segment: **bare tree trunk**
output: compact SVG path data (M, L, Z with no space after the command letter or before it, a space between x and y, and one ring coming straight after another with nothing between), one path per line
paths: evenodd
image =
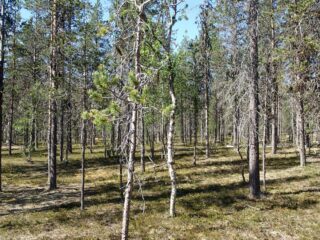
M198 105L197 96L195 96L194 103L194 114L193 118L194 124L193 132L194 136L194 140L193 145L194 143L193 149L193 165L196 166L197 162L197 141L198 121Z
M174 89L174 83L173 85L174 77L172 72L169 81L169 89L171 100L172 108L169 119L169 127L167 141L167 163L170 177L171 181L171 190L170 205L170 209L169 213L171 217L175 216L176 212L175 208L176 196L176 174L174 166L173 151L174 126L175 124L175 115L176 101ZM172 68L171 73L173 70Z
M73 152L72 139L72 57L69 56L67 60L68 61L67 66L68 74L67 81L67 90L66 109L66 156L66 160L68 160L68 154ZM70 12L68 22L68 33L72 33L72 15ZM71 42L70 40L67 46L71 48ZM69 11L72 11L72 7L71 10Z
M84 206L85 188L85 161L86 147L87 135L86 124L86 120L84 119L82 120L81 139L81 147L82 145L81 152L81 187L80 206L81 210L84 210ZM84 89L83 92L83 108L85 111L87 107L86 106L86 89Z
M262 162L263 180L263 188L265 192L266 190L266 150L267 132L267 121L268 117L267 113L268 109L267 110L268 106L267 100L268 98L268 86L266 86L265 98L264 109L264 116L263 131L262 148Z
M61 107L60 123L60 162L62 162L64 158L64 101L62 100L60 109Z
M3 110L3 100L4 80L4 60L5 52L4 48L5 40L5 1L1 1L0 12L1 10L1 19L0 46L0 52L1 50L0 57L0 106L0 193L2 190L2 151L3 131L3 120L2 122L3 116L2 114Z
M208 6L205 6L204 10L202 11L200 19L201 19L202 39L201 44L202 42L202 48L201 46L203 60L204 62L204 109L205 133L204 131L206 144L205 143L206 148L205 152L206 154L206 158L209 158L210 153L209 138L209 89L210 67L210 59L209 50L211 46L210 41L210 36L208 28Z
M306 158L305 141L305 137L304 118L304 106L303 101L302 99L298 99L297 102L297 124L298 128L297 134L298 138L298 147L300 158L300 166L302 166L302 167L306 165Z
M206 158L209 158L210 154L209 143L209 121L208 117L209 111L209 91L208 80L206 80L205 95L205 127L205 131L206 149Z
M258 103L258 82L259 78L258 73L258 28L258 0L249 0L249 43L250 55L249 90L250 101L249 106L249 171L249 176L250 196L257 199L260 195L260 188L259 165L259 126Z
M8 151L9 155L12 155L13 134L13 128L14 108L14 104L15 92L14 87L15 89L16 75L16 25L14 22L13 33L13 44L12 48L13 62L13 71L14 71L12 79L10 95L10 104L9 113L8 140Z
M219 126L218 120L219 122L218 113L218 98L216 92L215 95L215 105L214 109L215 115L214 114L215 122L214 137L214 142L217 143L218 141L218 124Z
M11 88L12 86L10 97L10 104L9 115L8 138L8 153L11 157L12 153L13 135L13 127L14 103L14 84L13 82Z
M114 157L115 153L115 126L114 122L112 122L111 127L111 134L110 138L111 146L111 153ZM105 133L106 135L106 132Z
M81 134L81 183L80 204L80 209L84 211L85 205L84 199L85 197L85 171L86 155L87 135L87 130L88 122L86 119L82 119ZM87 46L88 42L87 37L88 33L87 32L87 28L85 28L84 31L84 44L83 53L84 57L83 62L83 73L82 104L82 110L83 112L88 110L88 94L87 90L88 86L88 65ZM92 138L91 140L91 145L92 143ZM91 125L93 126L92 122ZM92 131L91 134L92 136Z
M56 164L57 142L57 103L55 93L49 92L49 116L48 125L49 123L48 132L48 167L49 175L48 173L49 187L49 191L57 188L56 179ZM51 53L50 76L50 89L56 91L58 87L57 82L57 44L56 40L57 30L57 0L52 0L51 25Z
M181 107L180 112L180 137L181 143L185 144L185 131L184 127L185 123L184 122L184 109L182 96L180 96L181 99L180 106L181 104L180 109Z
M94 126L92 122L90 120L90 131L89 129L90 133L90 137L89 135L90 139L90 151L91 155L93 152L94 138Z
M140 113L141 117L140 115L141 125L141 134L140 139L141 137L141 171L144 172L145 172L145 133L144 118L144 114L143 109L141 109Z
M274 4L275 0L270 0L271 2L271 13L272 11L271 20L271 55L270 74L272 86L272 104L271 108L272 114L272 134L271 132L272 137L271 138L272 154L276 154L277 150L278 138L278 88L276 72L276 64L274 58L274 53L276 46L275 31L274 16L275 8Z
M152 128L151 139L150 144L151 158L154 162L155 158L155 145L154 147L155 143L155 129L154 122L155 120L154 115L154 111L152 108L152 120L153 118L152 124Z
M122 156L120 156L120 148L119 150L121 143L121 127L120 120L118 120L116 125L117 129L117 147L116 145L117 152L117 156L119 160L119 181L120 197L122 201L123 199L123 173L122 160Z
M104 151L104 159L106 160L108 156L107 155L107 135L106 128L104 125L102 132L103 141Z

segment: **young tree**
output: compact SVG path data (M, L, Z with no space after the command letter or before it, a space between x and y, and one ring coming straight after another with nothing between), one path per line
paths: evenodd
M171 184L170 206L169 211L170 216L173 217L176 215L176 202L177 186L176 171L174 165L173 150L174 152L173 142L174 138L176 106L176 98L174 84L175 77L174 60L173 58L172 47L173 27L177 20L178 7L178 3L182 3L176 0L172 0L172 2L169 1L165 7L166 14L169 22L167 28L166 36L165 37L165 41L166 41L164 46L165 52L168 58L168 71L169 77L168 81L169 87L169 93L171 100L170 110L169 117L169 123L167 135L167 163Z

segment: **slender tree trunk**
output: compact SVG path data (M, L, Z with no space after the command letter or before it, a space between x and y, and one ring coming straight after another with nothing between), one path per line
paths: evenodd
M194 127L193 132L194 136L194 140L193 145L194 143L193 150L193 165L196 166L197 162L197 141L198 121L198 102L197 97L199 96L195 96L194 103L194 117L193 115Z
M128 165L127 174L127 183L125 192L123 212L122 226L121 237L122 240L128 240L129 223L130 211L131 202L131 198L133 187L134 167L136 147L136 135L137 131L136 127L137 123L137 104L131 101L131 115L128 134L129 133ZM138 11L135 36L136 35L134 48L135 54L135 72L137 81L141 84L141 75L142 71L141 66L141 45L143 38L142 34L144 7L150 1L147 1L136 7Z
M176 175L176 171L174 165L175 162L173 156L174 147L173 145L175 125L176 103L176 98L174 86L175 75L173 67L173 63L171 57L171 46L173 26L175 23L177 12L177 0L173 0L172 11L171 19L173 19L173 21L169 28L168 38L167 53L169 56L168 66L169 74L169 93L171 100L171 111L169 117L169 127L167 135L167 164L170 178L171 182L171 189L170 202L169 215L173 218L176 214L176 207L175 209L176 202L177 184Z
M50 87L54 92L49 92L49 116L48 125L49 123L48 132L48 168L49 174L48 178L49 182L49 191L57 188L56 179L56 164L57 142L57 102L55 94L58 88L57 83L57 44L56 40L57 30L57 0L52 0L51 19L51 53L50 76Z
M257 199L260 195L260 188L259 165L259 138L258 134L259 130L258 100L258 82L259 78L258 73L258 28L258 0L249 0L249 42L250 56L249 93L250 100L249 107L249 172L249 176L250 196Z
M4 80L4 59L5 53L4 49L5 39L5 1L1 1L0 12L1 10L1 19L0 46L0 73L0 193L2 190L2 151L3 131L3 120L2 122L3 116L2 114L3 110L3 100Z
M81 134L81 185L80 202L80 206L81 210L84 210L85 206L85 201L84 203L85 195L85 173L86 155L87 135L87 130L88 122L86 119L82 119ZM83 112L88 110L88 95L87 91L88 85L88 63L87 48L88 42L87 38L88 38L87 28L85 28L84 41L83 56L84 54L83 65L84 69L83 70L83 75L82 104L82 108Z
M152 108L152 122L151 137L150 145L151 157L152 161L156 160L155 159L155 145L154 147L155 141L155 128L154 123L155 119L154 115L154 111Z
M82 120L81 139L81 183L81 187L80 206L81 210L84 210L84 206L85 188L85 159L86 149L87 135L86 122L88 122L84 119ZM83 110L86 111L87 109L87 94L86 85L83 90ZM86 84L86 79L85 81L85 86Z
M8 153L10 157L12 154L13 135L13 127L14 103L14 84L13 82L10 97L10 104L9 115L8 138Z
M13 71L14 71L12 79L10 95L10 104L9 113L8 140L8 152L10 156L12 155L13 133L13 128L14 108L14 104L15 92L14 87L15 89L16 75L16 31L16 24L14 24L13 31L13 44L12 48L13 62ZM16 15L15 18L16 20Z
M184 124L185 126L184 119L184 115L183 100L182 96L180 96L181 100L180 104L181 106L179 107L181 107L180 111L181 109L180 114L180 137L181 143L185 144L185 133Z
M73 150L72 143L72 57L68 55L67 62L68 60L67 67L68 74L67 77L67 89L66 110L66 154L66 160L68 160L68 153L72 154ZM72 15L73 17L72 11L72 7L70 10L68 21L68 31L67 29L68 34L72 34ZM67 46L71 48L71 41L69 41L67 45Z
M176 196L176 174L174 166L173 151L174 126L175 124L175 117L176 99L174 89L174 83L173 68L171 71L171 75L169 81L169 89L171 100L172 108L169 119L169 127L167 141L167 163L170 177L171 181L171 190L170 205L170 209L169 213L171 217L175 216L176 212L175 208Z
M274 4L275 0L270 0L271 2L271 13L272 11L271 20L271 55L270 74L272 86L272 103L271 107L272 115L272 134L271 132L272 137L271 138L272 154L276 154L277 150L278 136L278 88L276 72L276 64L274 58L274 53L276 46L275 31L274 16L275 8Z
M305 137L304 118L304 106L303 101L302 99L298 99L297 102L297 124L298 128L297 134L298 138L298 147L300 159L300 166L302 166L302 167L306 165L306 158L305 141Z
M107 151L107 135L106 128L104 125L102 132L103 141L104 151L104 158L106 161L108 156Z
M215 110L214 108L215 116L214 114L215 122L214 137L214 142L217 143L218 141L218 125L219 127L218 119L219 121L218 116L218 98L216 92L215 95Z
M263 181L263 188L265 192L266 190L266 151L267 133L267 121L268 117L267 113L268 109L268 83L266 83L266 89L264 103L264 115L263 130L262 149L262 163Z
M90 139L90 151L91 155L93 152L93 148L94 142L93 138L94 140L94 126L92 122L90 122L90 127L89 131L90 137L89 135Z
M66 151L71 154L72 154L73 150L72 143L72 112L71 99L71 95L69 99L68 100L67 107L68 105L67 116L68 116L67 123L67 132L66 147ZM70 91L72 90L69 87Z
M80 206L81 210L84 210L84 206L85 188L85 163L86 145L86 139L87 135L86 126L86 120L82 120L82 124L81 143L82 148L81 149L81 191L80 202Z
M115 150L116 147L114 146L116 145L115 142L116 142L115 139L115 134L116 136L115 131L115 126L114 121L111 125L111 137L110 135L111 140L110 138L111 144L111 151L113 156L114 156Z
M116 146L117 152L117 156L119 160L119 181L120 197L122 201L124 196L123 191L123 175L122 156L120 156L120 152L121 138L121 127L120 120L118 120L116 125L117 129L117 148Z
M209 110L209 92L208 79L206 80L205 95L205 127L205 131L206 149L206 158L209 158L210 154L209 143L209 116L208 118Z
M60 106L61 109L60 122L60 162L62 162L64 158L64 103L62 100L61 104L61 108Z
M141 114L140 118L141 122L141 137L140 135L141 141L141 171L144 172L145 172L145 131L144 120L144 116L143 109L141 109L140 114L141 112L140 116Z

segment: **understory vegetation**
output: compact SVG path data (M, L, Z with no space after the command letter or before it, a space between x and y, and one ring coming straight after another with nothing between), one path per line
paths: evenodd
M239 156L232 148L216 145L209 159L200 156L195 167L192 162L193 150L191 146L177 145L175 154L178 179L177 206L177 218L169 218L167 206L170 193L170 182L164 162L160 156L160 149L156 151L156 162L146 162L146 172L142 174L137 163L136 167L135 186L133 197L130 231L131 239L318 239L320 226L320 166L319 149L315 148L311 149L307 166L302 169L299 165L299 157L293 148L282 146L276 155L267 155L267 191L263 193L261 199L253 200L248 197L247 184L242 181ZM4 150L3 183L5 191L0 194L0 239L119 239L121 228L121 214L123 206L119 189L119 167L116 160L111 157L105 160L102 146L96 145L92 154L88 153L86 188L86 211L79 211L80 186L80 147L75 146L68 162L58 162L58 190L47 191L47 174L46 151L42 148L35 153L31 161L27 161L19 148L14 149L13 155L9 157ZM198 151L204 151L204 147Z

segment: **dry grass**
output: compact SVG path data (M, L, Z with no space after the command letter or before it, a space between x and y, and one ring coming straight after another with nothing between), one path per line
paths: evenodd
M248 191L246 184L242 183L240 172L241 160L231 148L216 147L210 159L200 158L196 167L192 166L192 153L191 148L179 146L176 155L179 186L177 204L178 217L174 218L167 217L170 186L167 171L161 159L156 160L159 165L155 173L151 162L147 166L147 173L141 174L137 162L136 177L143 185L143 200L137 186L132 204L130 232L131 239L320 239L320 159L315 155L309 157L310 162L306 168L300 168L296 154L291 148L282 149L276 156L268 155L267 191L260 200L252 200L247 197ZM86 193L86 209L83 213L79 211L80 153L78 148L67 163L58 163L58 190L50 192L46 191L47 169L45 151L38 151L33 157L32 162L27 162L17 149L12 157L4 156L4 192L0 194L0 239L119 239L121 226L122 206L119 190L118 169L115 159L103 160L102 148L96 147L93 154L88 153ZM141 212L145 203L145 213Z

